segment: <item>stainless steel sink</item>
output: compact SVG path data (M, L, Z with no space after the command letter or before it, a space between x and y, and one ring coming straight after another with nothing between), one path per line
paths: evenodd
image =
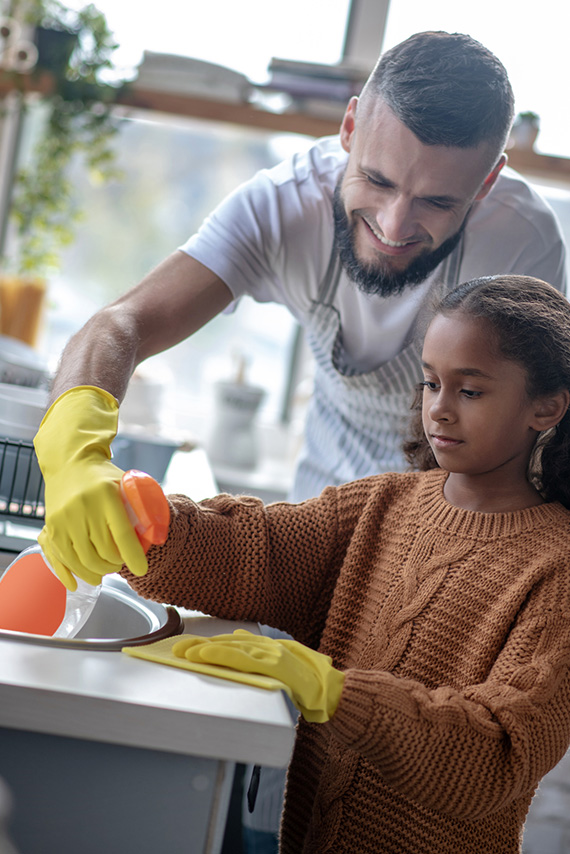
M45 646L109 651L120 650L123 646L143 645L167 637L179 634L183 631L184 625L182 618L175 608L143 599L132 590L124 579L117 575L111 575L104 578L101 592L94 609L84 626L75 638L69 639L54 638L45 636L0 630L0 640L9 640Z

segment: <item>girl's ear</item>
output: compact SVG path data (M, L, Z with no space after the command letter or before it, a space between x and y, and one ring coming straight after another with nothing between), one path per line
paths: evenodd
M530 426L539 432L541 432L555 426L561 421L570 405L570 391L564 389L554 395L537 398L533 421Z

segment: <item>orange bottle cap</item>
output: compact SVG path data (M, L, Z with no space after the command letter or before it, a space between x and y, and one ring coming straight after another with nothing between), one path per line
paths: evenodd
M165 494L156 480L146 473L135 469L124 472L121 482L121 493L138 536L146 550L153 544L163 544L167 538L170 520L170 509Z

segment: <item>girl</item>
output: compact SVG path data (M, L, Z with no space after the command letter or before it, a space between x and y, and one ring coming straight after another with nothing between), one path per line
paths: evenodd
M320 497L297 505L264 505L257 499L224 495L196 504L182 496L171 496L172 523L167 544L149 551L149 572L143 579L123 573L141 595L235 620L253 620L283 629L297 640L277 640L245 634L177 640L172 652L189 666L232 675L232 669L280 680L302 713L290 769L281 832L283 854L342 852L505 854L520 851L524 819L539 780L564 754L570 742L570 414L570 305L552 286L528 277L500 276L467 282L445 297L434 312L424 340L421 415L424 431L408 444L410 459L423 471L380 475L323 491Z

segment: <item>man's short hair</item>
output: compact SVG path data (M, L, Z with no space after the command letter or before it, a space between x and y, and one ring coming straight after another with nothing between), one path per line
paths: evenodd
M514 96L505 68L497 57L476 40L465 34L439 32L422 32L414 35L387 51L381 56L362 93L361 101L370 96L381 97L423 144L454 146L465 148L478 146L482 142L488 142L499 156L507 142L514 114Z

